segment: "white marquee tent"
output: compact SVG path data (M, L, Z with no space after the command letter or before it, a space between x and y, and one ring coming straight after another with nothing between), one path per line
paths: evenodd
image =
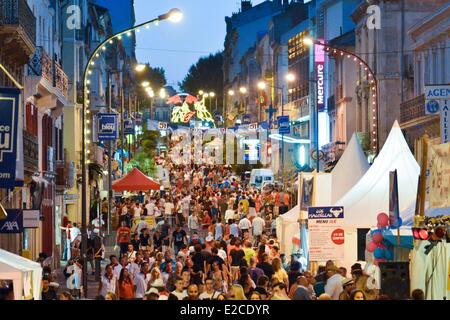
M356 134L353 135L349 142L347 147L332 172L330 173L321 172L317 173L301 173L300 179L305 178L309 179L315 176L315 184L314 188L317 192L314 193L313 206L328 206L332 205L356 184L367 171L369 167L366 157L358 140Z
M13 280L14 298L16 300L21 300L32 295L35 300L41 300L41 288L42 268L40 264L2 249L0 249L0 280Z
M300 179L315 177L315 187L313 206L327 206L331 205L351 188L367 171L369 167L367 160L355 134L354 133L347 147L338 162L336 166L331 173L301 173ZM299 233L299 223L300 207L297 205L289 211L277 219L277 236L280 240L282 252L289 256L292 250L292 238ZM307 219L307 213L302 211L303 219Z
M410 150L404 138L399 125L396 120L383 147L373 164L366 173L341 199L336 202L335 206L344 206L344 223L346 231L346 251L345 265L348 266L354 263L357 258L356 240L357 228L369 228L376 224L378 212L389 212L389 172L397 169L398 180L399 208L401 213L415 203L420 168Z

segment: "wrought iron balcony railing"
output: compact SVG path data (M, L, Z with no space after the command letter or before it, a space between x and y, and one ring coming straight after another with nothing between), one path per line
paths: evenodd
M35 47L36 41L36 19L32 11L27 4L26 0L0 0L0 24L4 30L9 29L7 27L13 26L15 30L19 35L23 33L29 38L25 40L33 47Z
M51 58L45 51L42 47L38 46L32 58L29 63L29 75L34 75L41 76L59 90L62 95L66 98L68 97L68 78L61 66L56 60Z

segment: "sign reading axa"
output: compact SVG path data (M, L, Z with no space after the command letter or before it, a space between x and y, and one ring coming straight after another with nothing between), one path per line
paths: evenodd
M13 188L15 185L16 161L17 143L17 135L19 100L20 90L12 88L0 88L0 115L1 113L0 122L0 188Z

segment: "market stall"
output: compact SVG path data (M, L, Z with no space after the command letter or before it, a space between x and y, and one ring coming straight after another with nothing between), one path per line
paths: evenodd
M138 169L134 167L126 176L113 182L112 187L113 190L118 192L129 191L141 191L156 190L160 190L160 184L151 178L147 176Z
M10 280L13 282L14 298L16 300L32 299L39 300L41 299L41 288L42 268L40 264L25 258L2 249L0 249L0 280Z

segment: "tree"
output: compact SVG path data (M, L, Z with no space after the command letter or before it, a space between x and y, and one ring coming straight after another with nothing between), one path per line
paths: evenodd
M154 173L155 167L154 159L156 155L157 141L159 136L159 132L153 131L145 130L139 141L139 148L130 162L130 165L137 168L147 175L151 175Z
M215 92L219 106L223 98L223 74L222 70L223 62L223 52L218 52L205 57L202 57L194 64L190 68L183 81L178 84L184 92L196 95L200 89L206 92ZM214 104L214 100L210 101Z
M146 63L146 68L142 71L138 73L136 73L136 78L138 85L144 81L148 81L155 92L165 86L167 82L166 80L164 68L160 67L154 67L156 68L151 67L149 63Z

